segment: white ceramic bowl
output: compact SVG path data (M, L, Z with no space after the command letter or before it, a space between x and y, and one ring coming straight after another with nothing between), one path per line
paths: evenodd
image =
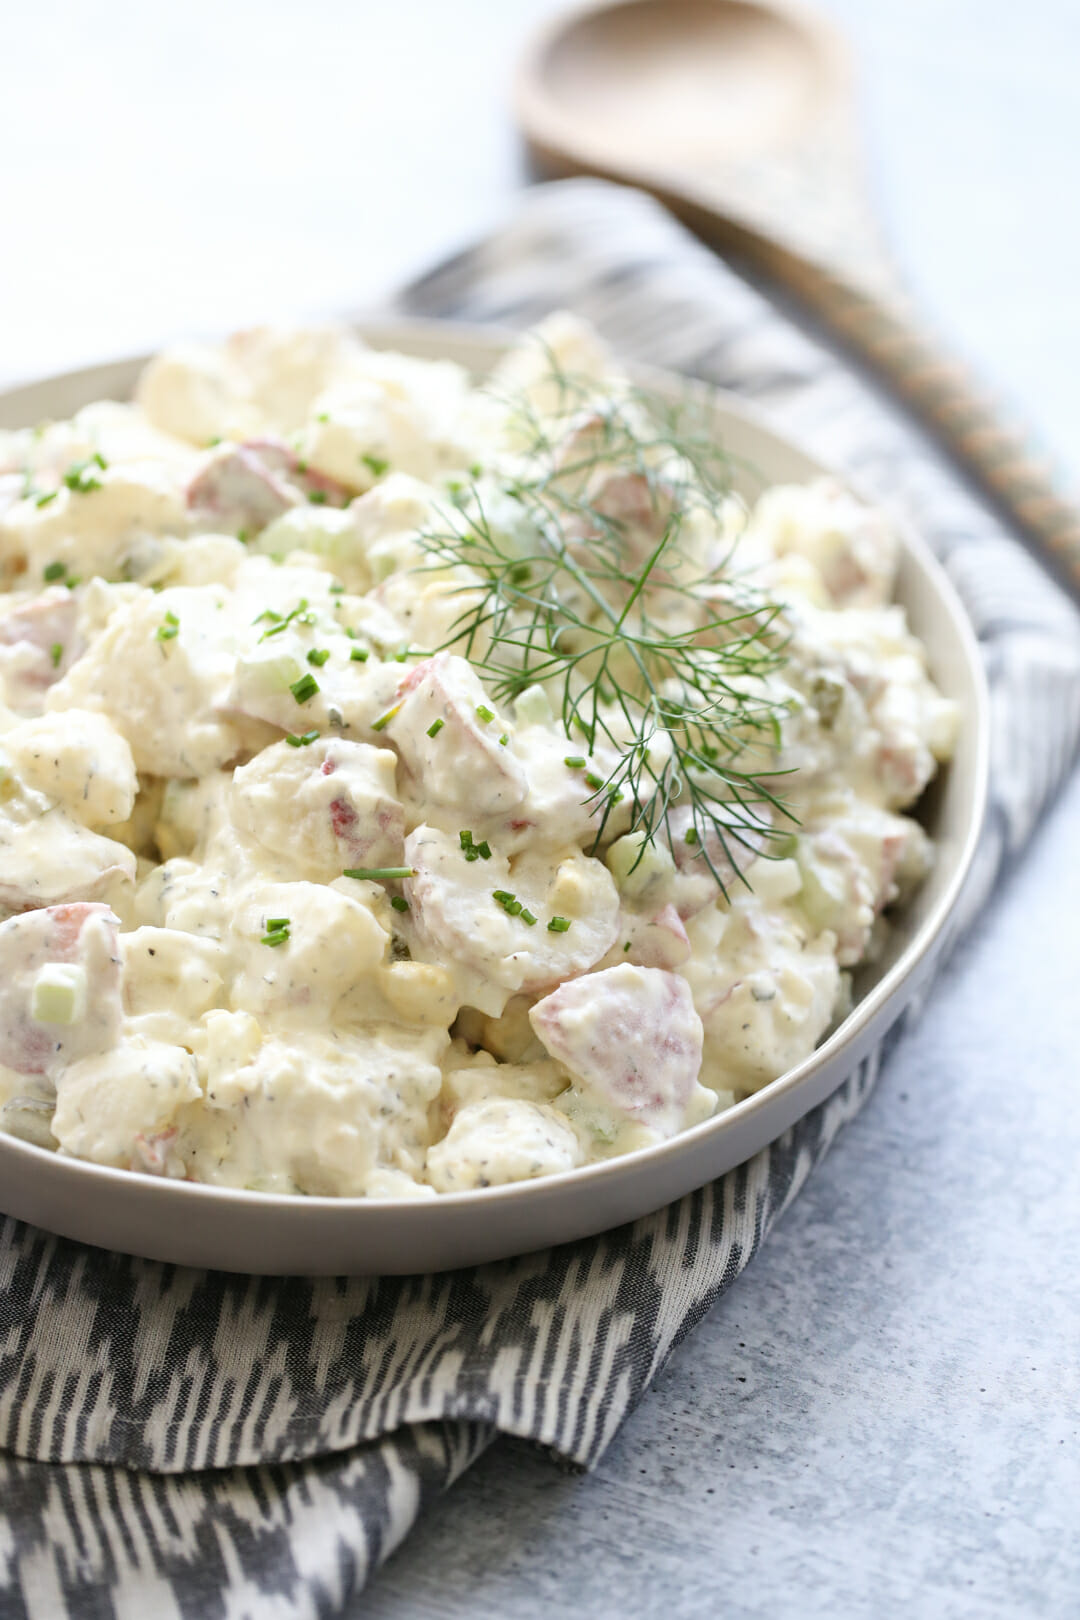
M430 1199L393 1201L281 1196L204 1186L105 1168L49 1153L0 1133L0 1210L57 1233L112 1249L170 1262L245 1272L315 1274L424 1272L474 1264L589 1235L652 1211L734 1167L769 1143L837 1088L927 981L949 935L949 921L972 859L985 808L989 723L982 663L967 618L944 574L920 538L905 532L897 595L929 651L934 679L961 706L963 721L956 757L927 794L924 819L938 850L934 872L896 922L887 956L858 984L859 1000L843 1025L802 1064L732 1109L656 1147L550 1178ZM60 376L0 394L0 428L65 416L97 398L128 398L143 360L133 359ZM828 469L777 435L736 399L716 395L716 433L733 456L760 474L756 485L805 480ZM430 323L362 330L371 342L426 357L450 357L482 375L500 354L504 339L481 330Z

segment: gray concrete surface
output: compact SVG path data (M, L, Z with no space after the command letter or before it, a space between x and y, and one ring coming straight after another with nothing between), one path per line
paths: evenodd
M938 988L919 1028L895 1056L875 1095L745 1277L681 1350L592 1477L571 1479L520 1446L497 1445L427 1518L380 1575L357 1609L374 1620L550 1620L551 1615L701 1617L1068 1617L1080 1612L1079 1312L1080 780L1076 780ZM521 177L506 111L506 78L523 34L553 0L314 0L302 9L273 0L85 7L68 0L40 0L7 16L0 173L0 376L26 375L257 316L357 306L495 218ZM877 193L898 251L933 316L1023 410L1076 478L1080 437L1080 230L1073 207L1080 128L1080 6L1069 0L829 0L857 47ZM164 92L181 71L192 90L181 112ZM122 90L103 96L105 67Z

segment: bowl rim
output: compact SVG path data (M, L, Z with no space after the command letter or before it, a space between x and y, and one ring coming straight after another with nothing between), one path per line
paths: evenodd
M686 1145L721 1133L774 1106L866 1032L934 948L953 913L969 877L987 814L990 753L990 706L986 672L973 625L945 569L909 519L861 488L860 480L830 465L771 420L768 413L728 389L660 367L628 362L629 374L662 391L691 392L838 480L857 497L885 512L906 551L929 581L948 621L974 695L974 713L966 718L972 737L970 812L950 878L902 951L830 1034L802 1062L732 1106L667 1139L610 1158L541 1177L461 1192L391 1198L270 1192L162 1177L79 1159L0 1132L0 1164L8 1153L47 1165L51 1176L84 1183L90 1178L120 1188L133 1184L220 1204L315 1217L320 1213L411 1216L425 1211L487 1208L536 1198L541 1191L557 1198L562 1189L602 1186L632 1163L637 1168L664 1162L686 1150ZM450 320L387 317L337 321L377 348L430 349L432 343L487 353L492 364L522 333L518 329ZM154 356L144 352L0 387L0 407L64 385L99 387L94 378L132 376Z

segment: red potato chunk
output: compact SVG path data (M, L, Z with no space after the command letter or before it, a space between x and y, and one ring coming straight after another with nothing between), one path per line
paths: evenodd
M832 930L837 936L837 959L841 966L853 966L863 958L870 942L875 918L906 889L921 881L931 865L929 840L916 822L869 805L853 802L846 810L832 806L830 821L822 828L809 823L798 842L797 857L803 880L802 903L814 926Z
M62 587L47 590L16 608L0 619L0 674L3 678L8 704L22 714L40 712L46 690L66 673L79 655L82 645L77 633L78 605L71 591Z
M617 941L619 899L611 876L601 863L574 850L553 863L549 855L521 856L511 862L494 850L489 859L467 860L456 837L422 824L405 841L405 860L414 871L403 887L410 907L408 933L414 958L449 965L456 975L462 1003L497 1018L512 993L536 994L600 961ZM524 909L512 914L496 898L497 891L512 897ZM570 925L560 932L547 926L555 916ZM524 921L525 909L535 921Z
M423 804L426 816L434 808L467 816L469 821L502 815L525 800L529 781L511 746L498 740L506 734L503 723L467 660L444 651L414 666L398 688L398 708L384 730L384 739L398 751L403 767L403 786Z
M757 857L768 846L770 829L766 826L733 829L725 835L726 848L715 828L707 824L703 835L696 826L690 806L676 806L669 811L667 828L677 872L671 884L674 905L683 920L692 917L718 898L721 884L729 897L744 890L741 874L747 871Z
M336 506L346 505L350 494L334 480L303 469L295 453L285 443L268 438L216 448L188 485L186 499L197 520L232 532L257 533L293 507L313 498L321 503Z
M653 914L625 910L621 916L618 942L614 953L615 957L640 966L663 969L674 969L686 962L691 954L691 945L681 917L673 904L667 903Z
M577 1081L617 1115L640 1122L666 1137L682 1128L696 1085L702 1061L703 1029L687 982L674 973L624 963L565 983L530 1009L530 1018L536 1034L550 1055L564 1066Z
M75 903L31 911L0 924L0 1062L22 1074L52 1076L79 1058L111 1049L119 1039L121 1024L121 988L118 921L105 904Z
M254 760L234 772L229 806L234 824L260 846L278 857L285 873L328 883L348 869L402 865L405 828L404 813L395 791L395 757L389 750L332 738L324 738L296 749L283 742L262 751Z
M58 807L52 808L42 796L35 796L42 807L28 819L17 820L0 814L0 909L8 913L30 911L40 907L108 893L113 882L134 882L137 858L126 846L83 827Z
M792 552L807 558L816 567L834 603L849 608L875 607L887 602L892 592L899 544L886 518L878 511L864 505L834 479L822 478L804 486L776 486L761 497L751 519L754 529L763 536L778 557Z

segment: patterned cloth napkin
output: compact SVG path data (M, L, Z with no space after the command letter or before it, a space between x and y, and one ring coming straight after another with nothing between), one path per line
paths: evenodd
M605 1236L513 1261L441 1276L374 1280L249 1279L146 1263L61 1241L8 1220L0 1233L0 1616L326 1616L346 1613L369 1575L401 1541L431 1495L449 1485L501 1431L533 1439L575 1466L593 1466L672 1351L741 1271L875 1083L881 1051L863 1061L834 1096L748 1164L665 1210ZM967 923L987 896L1004 859L1022 845L1066 772L1080 736L1080 620L1073 606L895 409L638 194L594 182L575 182L529 191L509 225L404 293L394 312L524 325L560 305L589 317L626 358L662 364L720 383L767 408L779 426L914 520L944 563L977 626L991 682L994 722L992 812L959 920Z

